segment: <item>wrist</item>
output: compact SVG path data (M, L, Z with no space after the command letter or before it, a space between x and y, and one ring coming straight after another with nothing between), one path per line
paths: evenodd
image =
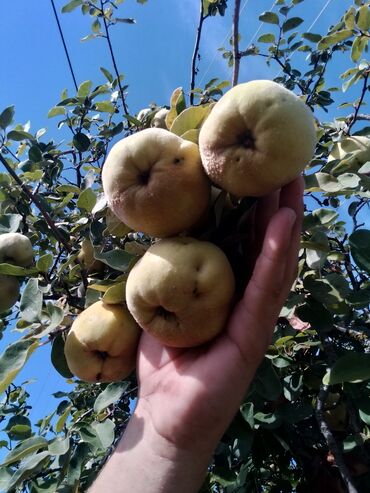
M99 493L103 491L126 493L137 491L145 493L196 493L204 480L213 450L198 450L196 446L183 447L178 441L162 435L156 428L146 403L139 400L135 410L128 424L123 436L119 442L114 453L92 487L89 493Z
M146 423L147 432L150 439L159 444L163 444L166 450L170 450L174 456L185 454L199 454L210 455L217 444L218 439L213 435L214 428L210 429L192 420L187 420L185 416L179 412L180 416L169 416L164 413L159 412L156 406L153 411L150 400L145 398L139 398L134 412L131 421L135 420Z
M145 399L139 400L125 433L125 440L129 440L133 444L130 437L136 437L141 436L142 442L155 457L162 459L174 468L188 464L196 460L202 469L206 470L211 458L213 451L217 444L217 441L209 440L211 434L209 430L205 436L199 434L182 429L178 430L160 427L153 416L150 407Z

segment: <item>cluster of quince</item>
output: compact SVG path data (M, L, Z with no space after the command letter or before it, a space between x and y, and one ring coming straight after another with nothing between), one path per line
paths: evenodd
M156 238L152 245L130 271L126 285L126 305L108 305L100 301L90 306L77 317L67 337L65 348L66 359L71 372L86 381L111 381L123 379L133 370L141 331L147 331L164 345L184 348L200 345L217 336L224 327L233 302L235 283L233 271L225 254L215 244L193 238L188 233L206 217L213 184L237 198L262 196L277 190L300 174L312 157L316 142L316 134L313 115L302 99L279 84L269 81L254 81L233 87L214 106L202 125L199 134L199 145L163 128L148 128L124 138L112 147L102 170L102 183L109 207L120 220L134 230Z

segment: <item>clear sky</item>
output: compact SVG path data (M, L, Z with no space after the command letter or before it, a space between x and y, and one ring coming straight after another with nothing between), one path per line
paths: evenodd
M180 85L187 91L190 83L190 67L198 16L199 0L148 0L147 4L141 5L134 0L126 0L120 7L118 16L136 18L136 25L120 24L111 28L112 40L120 72L125 75L125 83L129 84L127 100L131 114L135 113L152 102L162 105L168 104L171 92ZM30 120L32 131L46 126L50 137L60 141L56 127L57 119L47 120L47 111L59 101L62 89L67 88L71 96L75 91L49 0L18 0L6 3L2 10L0 20L0 43L2 54L0 74L0 111L10 104L16 104L16 122L24 123ZM78 83L90 78L95 86L106 81L98 68L103 66L112 72L112 66L105 40L97 39L83 43L79 40L90 32L90 16L82 16L79 9L70 14L61 14L60 9L68 0L55 0ZM230 0L226 16L208 19L205 24L200 53L202 57L197 81L201 86L214 77L231 80L231 72L217 50L220 46L229 47L228 40L231 34L231 18L234 1ZM55 400L49 397L51 393L65 386L64 381L51 366L49 345L38 350L38 357L33 356L20 375L18 382L33 378L37 380L28 386L34 408L31 415L33 420L55 408ZM301 27L305 31L314 23L311 32L324 33L329 25L335 24L345 8L352 4L351 0L305 0L294 9L294 16L300 16L306 20ZM273 0L242 0L240 28L242 49L248 46L254 37L274 29L271 25L264 25L261 31L258 15L273 6ZM241 63L240 81L275 77L280 69L274 64L269 70L263 58L251 57ZM332 65L328 86L337 81L337 75L348 66L339 55ZM0 343L1 353L10 339L17 339L18 335L7 335ZM295 59L304 60L305 55L296 53ZM350 98L350 94L338 99Z

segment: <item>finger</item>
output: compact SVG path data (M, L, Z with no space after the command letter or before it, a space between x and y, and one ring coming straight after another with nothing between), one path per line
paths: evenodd
M297 262L296 260L298 256L302 226L303 215L304 207L303 203L304 181L302 175L282 189L280 197L280 205L283 207L290 207L296 212L297 218L292 233L290 248L287 259L288 261L286 269L286 275L287 279L295 280L297 269Z
M267 228L271 219L276 212L279 208L279 203L280 191L276 191L276 192L260 198L257 203L256 214L256 232L255 232L257 240L261 249Z
M291 239L296 219L296 212L289 208L282 208L274 215L267 229L262 251L257 260L252 277L246 289L243 297L232 314L228 328L229 337L238 345L241 352L248 360L257 358L257 361L263 355L268 345L279 313L286 294L287 286L291 284L285 278Z
M261 251L263 242L267 227L271 218L277 211L279 207L279 191L278 191L263 197L259 198L253 210L253 215L247 223L247 227L245 229L246 234L245 245L245 260L246 282L251 278L256 261Z

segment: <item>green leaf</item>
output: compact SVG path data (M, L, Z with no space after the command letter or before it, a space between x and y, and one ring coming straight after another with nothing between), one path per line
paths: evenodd
M351 57L352 61L356 63L357 62L359 61L361 57L363 52L367 46L368 42L368 37L364 36L359 36L361 37L356 37L352 45L351 52Z
M98 18L96 18L93 22L91 26L92 32L96 34L99 33L100 33L101 28L101 24Z
M283 23L282 28L283 33L284 33L297 27L302 23L303 23L303 19L302 19L298 17L293 17L289 19L288 19Z
M91 457L90 452L90 446L86 443L81 442L77 444L77 445L70 461L65 481L67 485L71 487L66 489L63 493L70 493L73 486L73 492L75 493L78 485L79 481L85 462Z
M345 300L346 297L349 293L349 289L343 276L339 275L333 276L329 274L324 278L320 279L309 276L304 279L304 286L307 291L309 291L314 299L324 304L328 308L330 312L337 314L346 314L348 311L348 306Z
M353 36L353 34L352 30L346 29L342 30L324 37L319 41L318 45L318 49L320 50L324 50L332 46Z
M348 80L342 85L342 91L345 92L353 85L358 82L361 78L363 74L363 71L361 70L355 69L356 71L356 73Z
M22 216L18 214L3 214L1 215L0 216L0 234L13 232L17 232L21 221L22 220Z
M61 185L55 188L58 193L68 193L79 194L81 193L81 189L78 187L74 185Z
M327 385L333 385L345 382L362 382L370 379L370 354L351 352L339 358L334 365L323 378L323 383Z
M0 115L0 126L4 131L13 121L15 110L14 104L4 109Z
M181 112L175 119L172 124L170 130L177 135L180 136L189 130L198 129L207 117L211 110L210 105L203 105L197 106L190 107Z
M44 451L39 453L38 453L31 456L21 463L20 467L13 475L8 485L9 490L7 491L12 491L15 487L21 483L27 478L40 471L41 471L50 455L48 451Z
M21 297L20 306L21 318L28 322L34 322L39 321L40 316L42 308L43 294L38 285L38 279L31 278L28 281L22 293Z
M36 266L39 271L42 272L46 273L53 264L54 257L53 256L51 253L41 256L37 261Z
M88 150L90 145L90 141L89 137L81 132L79 132L74 135L73 140L73 144L78 151L83 152L84 152Z
M103 422L95 422L91 425L100 441L101 445L100 449L105 450L109 448L112 444L114 440L115 432L114 434L115 426L112 420L107 419Z
M240 411L244 419L249 425L253 430L254 426L254 406L253 402L248 402L243 404L240 408Z
M66 109L62 106L54 106L54 107L50 109L47 115L48 119L49 118L60 115L65 115L66 113Z
M53 303L49 301L48 301L45 308L42 313L42 320L44 323L48 323L48 330L49 332L54 329L58 327L62 322L64 318L64 312L62 308ZM44 322L44 316L48 317L48 322Z
M102 72L110 83L114 82L113 81L113 77L111 73L106 69L104 67L100 67L101 72Z
M266 11L259 16L259 20L262 22L274 24L278 25L279 23L279 18L277 14L275 13Z
M309 41L316 43L320 41L322 37L320 34L316 34L308 32L309 33L304 33L300 36L303 36L301 37L308 40Z
M12 476L13 471L11 468L1 467L0 468L0 491L5 492L6 492L10 491L8 487Z
M258 370L257 370L254 383L255 383L255 391L260 395L266 399L272 401L278 398L282 391L282 387L278 376L269 359L265 358L264 359Z
M358 446L362 446L364 444L364 440L361 434L358 434L354 435L350 435L343 440L343 449L344 453L352 451L352 450Z
M23 340L23 339L8 346L4 352L0 357L0 394L3 393L23 367L34 350L38 347L39 343L32 339Z
M137 257L130 254L120 249L115 249L107 252L99 252L95 250L95 254L94 255L97 260L100 260L109 266L115 269L123 272L127 272L130 266L132 261Z
M94 192L91 188L87 188L81 192L78 198L77 203L77 207L86 211L91 212L95 205L97 200L96 194Z
M132 18L121 18L117 17L113 20L116 22L121 23L132 24L136 24L136 20Z
M359 414L361 419L365 424L370 425L370 401L369 397L361 397L356 403L359 409Z
M304 227L303 225L304 230L309 230L318 226L324 225L322 226L329 227L338 217L338 212L334 210L325 208L317 209L311 213L304 216Z
M366 289L361 289L350 294L347 298L348 303L358 309L361 308L367 308L370 303L370 288L364 288Z
M9 132L8 131L7 137L8 139L16 141L29 140L34 140L34 139L33 135L27 132L19 130L13 130Z
M358 11L356 18L356 23L359 29L365 33L367 33L370 29L370 12L369 5L363 5Z
M306 303L296 308L296 313L299 318L303 321L308 322L312 328L318 332L323 332L332 330L334 321L333 316L324 306L323 304L313 299L309 299Z
M363 229L359 229L350 235L349 239L349 243L352 257L359 268L365 271L370 274L370 230Z
M327 173L319 172L311 175L305 175L305 190L312 192L318 191L331 192L336 192L341 190L341 186L336 177L333 176Z
M187 140L194 143L198 145L200 129L191 129L182 134L181 133L181 138L185 140Z
M96 102L94 106L95 106L95 111L103 112L107 112L112 114L115 112L115 108L113 104L107 101L103 101L105 102Z
M27 172L23 173L23 176L24 180L29 182L38 181L42 179L44 175L43 171L41 170L36 170L32 172Z
M72 11L83 3L83 0L72 0L65 5L64 5L61 11L63 12L61 13L67 13Z
M259 42L266 43L271 43L275 42L275 35L270 33L266 34L265 34L259 37L257 41Z
M356 188L359 186L361 179L357 174L351 173L343 173L337 177L338 181L342 186L343 187L347 189Z
M90 92L92 87L92 83L90 80L86 80L80 84L78 88L77 97L84 98L88 96Z
M69 369L67 362L65 357L64 348L65 343L62 334L58 334L53 340L51 354L51 361L54 367L62 377L67 378L71 378L74 376Z
M0 274L15 276L24 277L28 275L33 275L38 273L38 270L34 268L30 268L28 269L18 266L10 264L5 263L1 263L0 266Z
M28 154L29 160L33 162L37 162L42 161L43 157L42 153L38 145L32 145L29 149Z
M22 460L26 456L41 449L46 448L48 444L47 440L43 437L39 436L35 436L27 439L21 442L6 456L1 465L2 466L6 466L15 462Z
M101 394L99 394L94 404L94 412L99 413L112 404L119 400L129 385L129 382L114 382L109 384Z
M103 301L108 304L119 304L125 301L125 288L126 284L125 282L121 282L121 283L114 284L114 285L108 288L103 297Z
M354 7L350 7L347 11L344 16L344 20L346 28L351 30L354 29L355 25L355 18L356 10Z
M56 433L60 433L63 429L67 420L69 415L72 408L72 404L69 404L59 418L56 423L55 428Z
M262 428L271 429L275 429L281 426L282 422L282 420L281 416L277 413L268 413L258 412L254 415L255 420L259 422Z
M69 436L65 437L61 436L57 437L49 443L48 448L49 451L51 455L61 456L67 453L70 447L70 440Z

